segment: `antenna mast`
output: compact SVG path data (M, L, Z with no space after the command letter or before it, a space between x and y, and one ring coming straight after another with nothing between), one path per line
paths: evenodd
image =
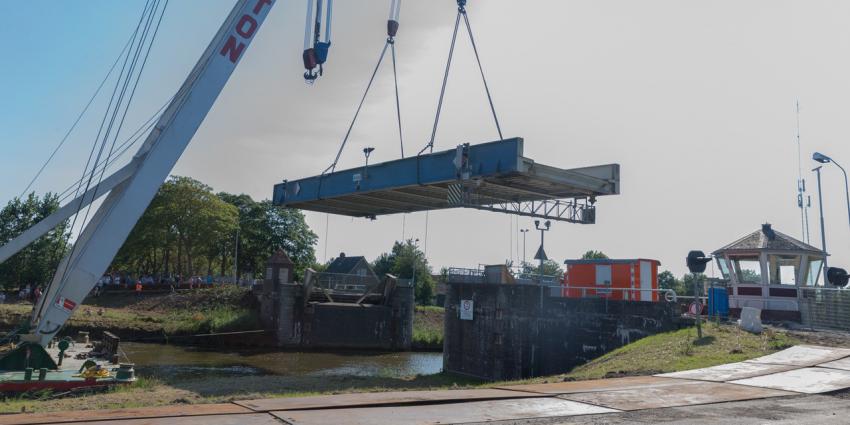
M803 239L806 243L810 243L810 236L808 218L808 210L811 206L811 197L806 194L805 180L802 176L802 153L800 135L800 115L799 98L796 101L796 139L798 150L798 169L797 192L798 190L797 201L798 207L801 211L801 219L802 235Z

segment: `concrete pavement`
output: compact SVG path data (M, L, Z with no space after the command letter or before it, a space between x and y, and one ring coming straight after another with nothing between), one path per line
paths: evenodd
M653 376L619 378L602 380L507 386L489 389L391 392L239 401L231 404L172 406L154 408L5 415L0 417L0 425L63 424L97 423L122 425L197 424L203 425L264 424L314 425L323 424L429 424L494 422L516 424L673 422L714 423L721 419L728 423L757 423L774 418L792 423L844 423L850 413L850 400L811 395L850 389L850 349L809 346L797 346L758 359L707 368ZM790 405L800 406L789 410Z

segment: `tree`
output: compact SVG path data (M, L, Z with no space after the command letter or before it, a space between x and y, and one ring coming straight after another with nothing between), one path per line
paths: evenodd
M268 259L278 248L282 248L295 264L295 277L300 278L308 267L316 267L315 248L318 237L307 225L303 213L297 210L275 206L268 200L257 202L245 194L236 195L224 193L218 193L220 198L237 208L239 216L239 257L237 273L250 272L259 277L265 272L265 264ZM228 249L233 252L232 242Z
M600 259L606 259L610 258L607 255L600 251L590 250L588 250L582 255L581 259L585 260Z
M683 280L678 279L674 276L672 272L668 271L664 271L659 273L657 277L659 289L670 289L674 291L678 295L685 295L686 288Z
M0 287L7 289L16 289L22 285L43 284L49 283L67 249L70 232L69 223L65 221L32 243L15 255L0 264ZM0 211L0 245L7 243L34 225L54 212L59 208L58 197L54 194L49 193L40 198L32 192L26 199L14 198Z
M403 242L396 241L391 251L380 255L372 264L373 269L380 277L389 273L401 279L415 279L415 301L421 305L430 305L433 301L435 286L431 275L432 271L423 253L411 238Z
M186 177L174 176L164 183L122 246L112 266L132 272L169 274L173 272L185 276L212 272L210 252L217 252L217 247L234 234L238 224L238 213L235 207L226 203L213 193L210 187L196 180Z
M552 276L560 278L564 275L564 271L558 262L551 260L545 260L543 263L542 275L547 276ZM522 262L522 273L525 275L535 276L541 274L540 265L527 262Z

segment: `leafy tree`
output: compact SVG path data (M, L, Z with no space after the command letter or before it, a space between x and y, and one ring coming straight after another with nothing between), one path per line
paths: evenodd
M177 274L184 276L206 274L230 275L234 273L233 262L238 235L238 255L237 274L251 273L256 277L262 277L267 259L279 248L283 248L296 264L296 277L315 262L314 246L318 238L308 227L301 212L273 206L269 200L257 202L247 195L236 195L224 193L214 194L209 186L191 178L175 176L164 183L120 250L113 264L115 270L166 275Z
M297 210L274 206L268 199L257 203L246 194L235 195L220 192L219 197L237 208L239 215L239 250L238 273L250 272L259 277L265 270L265 264L268 259L278 248L282 248L295 264L295 277L300 278L307 267L317 267L314 247L318 239L317 235L309 228L302 213ZM229 247L232 253L232 241Z
M0 287L7 289L16 289L22 285L38 284L43 285L50 281L61 259L65 255L70 235L69 223L65 221L0 265ZM14 198L0 211L0 246L5 244L60 208L57 195L49 193L40 198L32 192L26 199Z
M403 242L396 241L390 252L382 254L373 262L373 270L380 276L391 274L402 279L413 279L415 274L415 301L421 305L430 305L433 301L435 286L431 274L431 269L423 253L411 238Z
M551 260L545 260L543 263L543 267L542 274L545 276L554 276L560 278L564 275L564 271L558 262ZM541 273L539 264L535 264L527 262L522 262L522 273L528 275L537 275Z
M210 251L235 232L238 225L238 213L235 207L226 203L213 193L210 187L189 177L174 176L164 183L120 250L113 265L131 272L154 273L163 270L167 275L171 271L170 265L174 264L173 271L184 276L211 272Z
M672 272L668 271L664 271L659 273L657 277L658 281L659 289L672 289L678 295L685 295L687 290L683 279L678 279L674 276Z
M582 256L581 259L585 260L598 259L606 259L610 258L607 255L600 251L591 250L587 250Z

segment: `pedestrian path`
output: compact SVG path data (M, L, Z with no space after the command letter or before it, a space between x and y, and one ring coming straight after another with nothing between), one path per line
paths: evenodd
M229 404L174 406L152 408L6 415L0 417L0 425L68 424L163 425L258 425L286 423L293 425L354 424L444 424L577 416L783 397L830 392L850 388L850 349L800 345L760 358L706 368L658 375L597 380L502 386L489 389L387 392L239 401Z

